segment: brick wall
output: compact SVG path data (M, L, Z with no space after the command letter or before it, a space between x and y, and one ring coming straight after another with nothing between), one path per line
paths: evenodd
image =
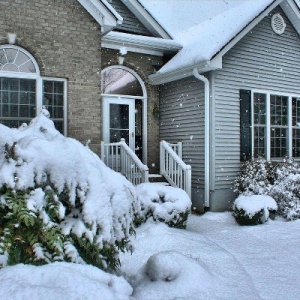
M84 143L89 139L91 140L91 148L99 152L101 136L100 114L100 75L101 61L100 38L100 27L76 0L0 0L0 36L6 36L6 32L15 32L17 36L16 45L24 48L32 54L38 62L42 76L67 78L68 82L68 135L77 139ZM1 38L0 45L7 42Z
M148 138L147 145L148 151L147 155L148 161L147 163L150 169L150 172L157 172L159 168L159 121L158 117L153 115L153 109L155 105L158 105L159 101L159 95L157 86L153 86L149 84L147 79L150 74L153 74L154 70L153 65L162 62L160 57L130 52L125 56L125 61L123 65L134 70L142 79L146 85L147 95L147 116ZM118 65L118 51L116 50L102 48L102 68L114 65Z

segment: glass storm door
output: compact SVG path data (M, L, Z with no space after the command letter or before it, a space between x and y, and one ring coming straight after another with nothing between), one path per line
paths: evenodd
M103 108L104 116L104 143L112 143L119 142L123 138L129 147L135 152L135 103L134 99L120 97L118 98L104 97Z

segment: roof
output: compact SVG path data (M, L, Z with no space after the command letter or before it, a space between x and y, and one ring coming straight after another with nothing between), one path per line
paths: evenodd
M273 9L281 3L285 4L283 8L286 14L291 14L290 11L299 11L293 0L203 0L199 1L195 0L139 0L145 8L166 30L176 40L184 47L167 63L155 74L150 76L150 78L154 84L158 84L185 77L190 76L194 67L198 68L201 73L216 68L221 67L222 61L222 55L231 48L228 45L232 46L250 30L264 17ZM294 18L299 24L299 15L294 14Z

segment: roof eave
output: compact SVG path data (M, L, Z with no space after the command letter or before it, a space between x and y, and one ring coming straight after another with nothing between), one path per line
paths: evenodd
M117 25L122 23L123 19L106 0L100 0L102 1L94 0L77 0L95 20L101 27L101 35L105 34L114 29Z
M257 16L252 20L243 28L242 27L241 31L226 44L220 49L220 51L215 54L212 58L218 57L220 56L222 57L248 33L264 18L275 8L284 0L274 0L272 3Z
M300 14L299 7L294 0L284 0L280 5L282 9L291 22L294 27L299 35L300 35ZM300 6L300 3L299 4Z
M222 58L220 57L212 60L210 60L202 61L196 64L192 64L183 68L161 74L158 72L149 76L149 80L150 84L155 85L165 84L166 83L182 79L188 77L193 76L193 71L195 68L201 73L209 72L210 71L220 69L222 68Z

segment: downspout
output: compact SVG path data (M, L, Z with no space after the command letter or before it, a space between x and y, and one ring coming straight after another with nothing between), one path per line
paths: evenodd
M205 108L204 106L205 112L205 140L204 138L205 146L205 185L204 194L205 206L209 208L210 184L210 161L209 163L210 155L210 117L209 100L210 96L209 92L209 80L204 76L199 74L198 70L199 69L195 68L193 70L193 74L195 78L203 82L205 86L205 104L204 102Z

